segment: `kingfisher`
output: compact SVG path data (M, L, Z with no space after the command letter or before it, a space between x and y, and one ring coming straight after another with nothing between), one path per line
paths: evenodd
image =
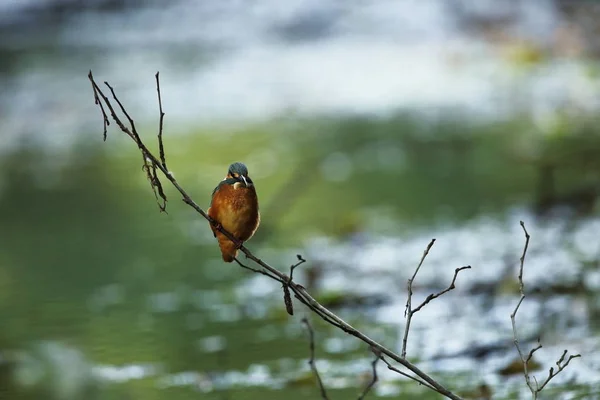
M239 161L230 165L225 179L220 182L213 192L208 214L215 222L209 224L217 240L222 253L222 257L225 262L232 262L237 255L238 250L244 242L250 239L256 231L260 223L260 215L256 190L252 180L249 176L247 166ZM217 229L221 227L236 238L235 243Z

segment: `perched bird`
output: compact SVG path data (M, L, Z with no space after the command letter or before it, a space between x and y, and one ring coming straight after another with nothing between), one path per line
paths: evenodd
M207 214L215 221L215 225L210 224L212 231L217 239L222 253L222 257L225 262L232 262L242 244L253 236L260 223L260 216L257 196L254 184L249 176L247 167L243 163L237 162L230 165L227 175L213 191L211 203ZM217 229L221 227L238 239L235 243Z

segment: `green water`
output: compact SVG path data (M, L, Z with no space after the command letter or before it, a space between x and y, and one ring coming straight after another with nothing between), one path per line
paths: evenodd
M238 267L222 263L204 221L179 200L176 192L169 187L168 215L159 213L131 142L115 131L103 145L100 132L93 132L69 154L49 155L32 145L3 158L0 203L0 347L7 355L26 354L35 361L27 364L17 357L1 366L0 381L4 399L165 399L295 399L318 398L318 391L305 363L308 353L307 336L300 323L301 305L293 318L286 315L282 302L270 298L241 302L237 290L254 275ZM558 195L600 182L598 159L587 156L600 150L600 135L594 130L544 137L532 132L524 121L487 126L466 126L452 120L425 128L404 116L382 121L363 119L311 121L251 127L233 132L202 132L166 139L168 161L178 180L201 206L207 206L211 191L232 161L242 160L260 173L256 181L264 222L249 247L258 254L293 248L316 233L342 238L361 230L392 234L409 234L413 230L443 221L460 222L481 214L497 215L513 205L531 206L540 200L540 166L552 165L556 170L554 187ZM341 389L330 389L332 399L355 398L369 378L369 353L362 345L344 353L328 354L318 341L316 354L335 363L365 358L361 374L340 373ZM366 310L342 310L342 316L392 347L397 341L396 327L372 326ZM94 368L150 364L154 369L140 378L98 382L93 376ZM267 367L270 383L252 385L223 378L233 370L247 374L256 366ZM439 398L411 383L397 382L392 393L397 399ZM476 380L440 376L440 382L462 390L478 386ZM318 337L346 337L315 320ZM284 270L295 260L296 249L285 259L275 258L268 260ZM200 378L205 385L176 378L182 372ZM75 350L78 362L54 356ZM327 372L328 379L336 376L335 368ZM276 282L266 284L276 291Z

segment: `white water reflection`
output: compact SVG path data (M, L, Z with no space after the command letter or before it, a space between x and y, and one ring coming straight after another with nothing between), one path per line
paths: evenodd
M306 284L301 269L317 265L323 268L321 281L317 288L307 287L313 292L327 292L342 293L342 297L385 295L384 306L355 309L352 305L342 306L342 315L358 315L369 320L364 327L370 332L378 325L397 326L397 341L389 346L399 352L405 324L406 284L431 238L437 239L414 283L413 305L417 305L429 295L448 287L456 267L471 265L473 269L460 272L455 290L430 303L413 318L407 355L420 359L420 365L428 371L465 372L500 389L508 380L498 373L518 356L513 343L510 315L519 300L517 277L519 261L526 240L518 221L524 220L531 238L524 269L525 290L528 294L517 315L517 324L520 337L525 350L535 346L539 337L545 347L536 354L535 359L543 368L535 373L545 377L548 367L552 367L566 348L570 354L584 353L585 362L577 358L569 368L569 372L555 380L558 386L567 382L590 384L600 379L600 374L589 367L600 362L596 356L600 341L594 338L595 312L594 304L586 294L583 282L593 281L598 272L585 266L595 264L599 258L599 241L591 236L600 226L600 219L591 219L574 224L565 218L543 222L526 212L516 210L500 220L484 217L461 226L436 227L405 238L370 237L361 244L336 242L330 239L314 239L302 254L309 262L295 272L300 283ZM345 336L325 339L326 351L333 353L346 351L344 342L352 339ZM523 384L521 375L508 379L511 388L520 388ZM279 293L272 293L273 301L281 301Z
M131 113L143 122L157 119L153 74L158 70L162 72L164 101L170 127L183 123L264 120L290 112L309 115L340 113L385 114L402 108L435 116L441 109L464 113L471 119L503 117L531 111L543 123L555 110L570 106L589 110L598 107L597 83L586 66L572 58L552 57L531 69L515 67L511 52L524 43L534 53L546 54L546 48L559 55L561 50L552 47L565 22L553 1L520 0L498 8L497 2L409 1L286 1L258 0L250 4L237 1L203 2L184 1L153 3L118 12L98 11L75 12L57 26L29 26L25 29L10 29L18 16L29 15L15 4L4 15L3 49L13 56L15 74L7 75L7 90L0 98L4 116L0 121L3 136L0 149L12 145L16 139L33 136L52 145L71 139L75 134L98 130L98 110L94 109L86 70L93 69L99 81L108 80L119 90ZM493 32L473 30L472 21L505 21L508 42L500 45L492 40Z

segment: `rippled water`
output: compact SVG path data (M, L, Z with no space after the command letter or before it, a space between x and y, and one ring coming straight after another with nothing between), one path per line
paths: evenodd
M326 290L338 291L346 296L384 296L384 302L371 317L374 322L399 326L396 347L399 348L404 330L404 313L406 302L406 282L412 275L426 246L433 237L437 239L415 281L413 308L431 294L448 287L456 268L469 265L473 268L459 273L455 290L430 303L413 318L407 355L421 359L426 370L451 372L466 371L502 390L508 381L497 373L517 356L512 341L512 329L510 317L519 299L517 280L519 261L526 239L518 221L525 221L531 240L524 267L524 279L527 296L517 315L520 337L527 347L534 346L539 336L545 348L535 357L547 371L567 348L571 354L585 354L584 360L576 360L571 368L558 378L555 384L576 383L592 384L600 380L600 374L596 368L600 361L596 356L600 342L592 337L598 328L596 294L600 280L596 266L600 256L600 242L596 239L600 228L600 220L592 219L575 225L569 220L540 221L525 211L516 210L503 219L483 217L462 226L437 227L407 238L373 237L338 245L329 239L316 240L309 245L305 255L325 268L322 285ZM513 385L523 385L522 376L516 375L509 382Z
M421 368L462 393L480 382L489 385L496 396L513 398L514 393L527 394L521 374L501 372L518 357L512 341L510 316L519 298L516 276L525 239L518 220L524 220L531 236L524 277L527 296L516 317L522 345L529 350L539 337L544 346L533 358L541 366L533 372L542 378L564 350L583 354L549 386L549 393L566 385L594 385L599 379L598 305L595 299L600 279L597 269L600 249L596 234L600 228L600 219L585 220L575 224L566 219L540 220L524 210L515 210L500 218L482 217L465 224L437 226L397 237L382 237L363 231L343 240L316 238L295 249L255 249L259 256L278 266L287 266L298 252L309 261L296 270L297 280L326 305L367 334L396 351L400 351L405 320L406 284L431 238L437 238L414 283L413 305L419 304L428 295L447 288L456 267L469 265L473 268L459 273L456 289L433 301L414 316L408 344L408 354ZM20 349L4 349L1 358L15 364L15 382L25 388L34 387L52 377L50 386L57 399L71 399L103 382L104 388L125 388L138 383L170 393L178 387L209 394L247 387L272 393L299 385L308 396L315 393L307 361L307 337L299 318L308 312L298 303L294 318L285 315L280 286L259 274L246 274L237 268L225 268L215 260L214 267L205 268L204 281L178 282L175 289L136 294L139 289L122 281L96 287L88 296L85 315L95 327L108 323L106 332L90 336L92 346L77 346L59 339L36 341ZM351 337L317 323L318 350L317 363L327 388L354 391L365 385L369 378L371 355L362 343ZM107 350L95 346L127 334L133 328L130 345L143 350L137 357L154 348L146 335L151 333L152 340L166 340L185 350L193 360L203 360L195 367L175 367L177 358L152 356L152 361L129 359L114 364L98 361ZM382 397L421 393L419 387L381 366L375 393ZM110 317L133 307L135 317L131 327L117 325L111 334ZM160 335L168 320L172 324L166 337ZM275 354L260 354L262 348L274 350ZM237 362L235 357L249 357L249 362Z
M431 372L467 373L491 385L499 395L524 386L522 376L515 374L508 380L498 372L518 356L513 344L510 316L519 299L517 280L518 263L524 244L524 236L518 220L526 220L528 230L532 237L525 265L524 279L527 296L517 315L517 322L523 345L530 349L540 337L544 347L535 357L544 370L553 365L564 349L585 355L555 380L554 384L592 384L600 380L600 373L592 366L600 364L597 356L600 342L592 337L597 328L597 305L593 298L600 282L597 270L585 266L599 261L600 249L596 234L600 229L600 220L591 220L570 228L566 221L538 222L531 214L516 211L503 220L483 218L460 227L439 228L406 238L370 237L349 243L336 243L326 238L309 242L303 252L310 265L323 265L320 292L340 292L344 301L356 296L364 298L366 306L350 313L365 316L373 324L364 328L367 333L379 324L397 327L397 342L387 344L399 351L404 330L405 286L432 234L437 239L415 282L413 304L418 305L428 295L447 287L457 266L471 265L473 269L460 272L455 290L432 302L415 315L409 340L409 357L416 357L424 369ZM268 304L272 307L282 306L280 288L258 274L245 280L236 291L238 303ZM363 357L340 363L323 360L318 363L328 385L344 387L355 385L355 375L362 373L370 359ZM276 389L286 381L266 367L257 365L246 371L231 371L218 378L218 385L265 385ZM363 346L353 337L336 335L323 339L325 353L336 354L357 351ZM164 376L158 385L197 385L210 391L213 384L203 383L207 378L196 372ZM143 368L124 367L119 370L108 368L100 369L108 379L115 380L156 375L156 370L151 368L139 377L131 372L143 373ZM208 353L228 347L221 336L200 339L200 346ZM403 379L394 373L384 371L381 378L380 395L393 395L397 391L386 389L386 382ZM202 293L202 299L212 298L211 306L226 311L227 305L219 302L220 293ZM289 377L308 372L305 362L299 359ZM266 327L259 335L270 341L282 333ZM368 306L371 296L384 296L380 306ZM155 306L160 310L170 303L168 294L154 296L157 300L162 297L164 304ZM227 312L220 313L220 319L230 320ZM266 316L265 311L256 314L259 319ZM234 312L230 321L240 318Z

